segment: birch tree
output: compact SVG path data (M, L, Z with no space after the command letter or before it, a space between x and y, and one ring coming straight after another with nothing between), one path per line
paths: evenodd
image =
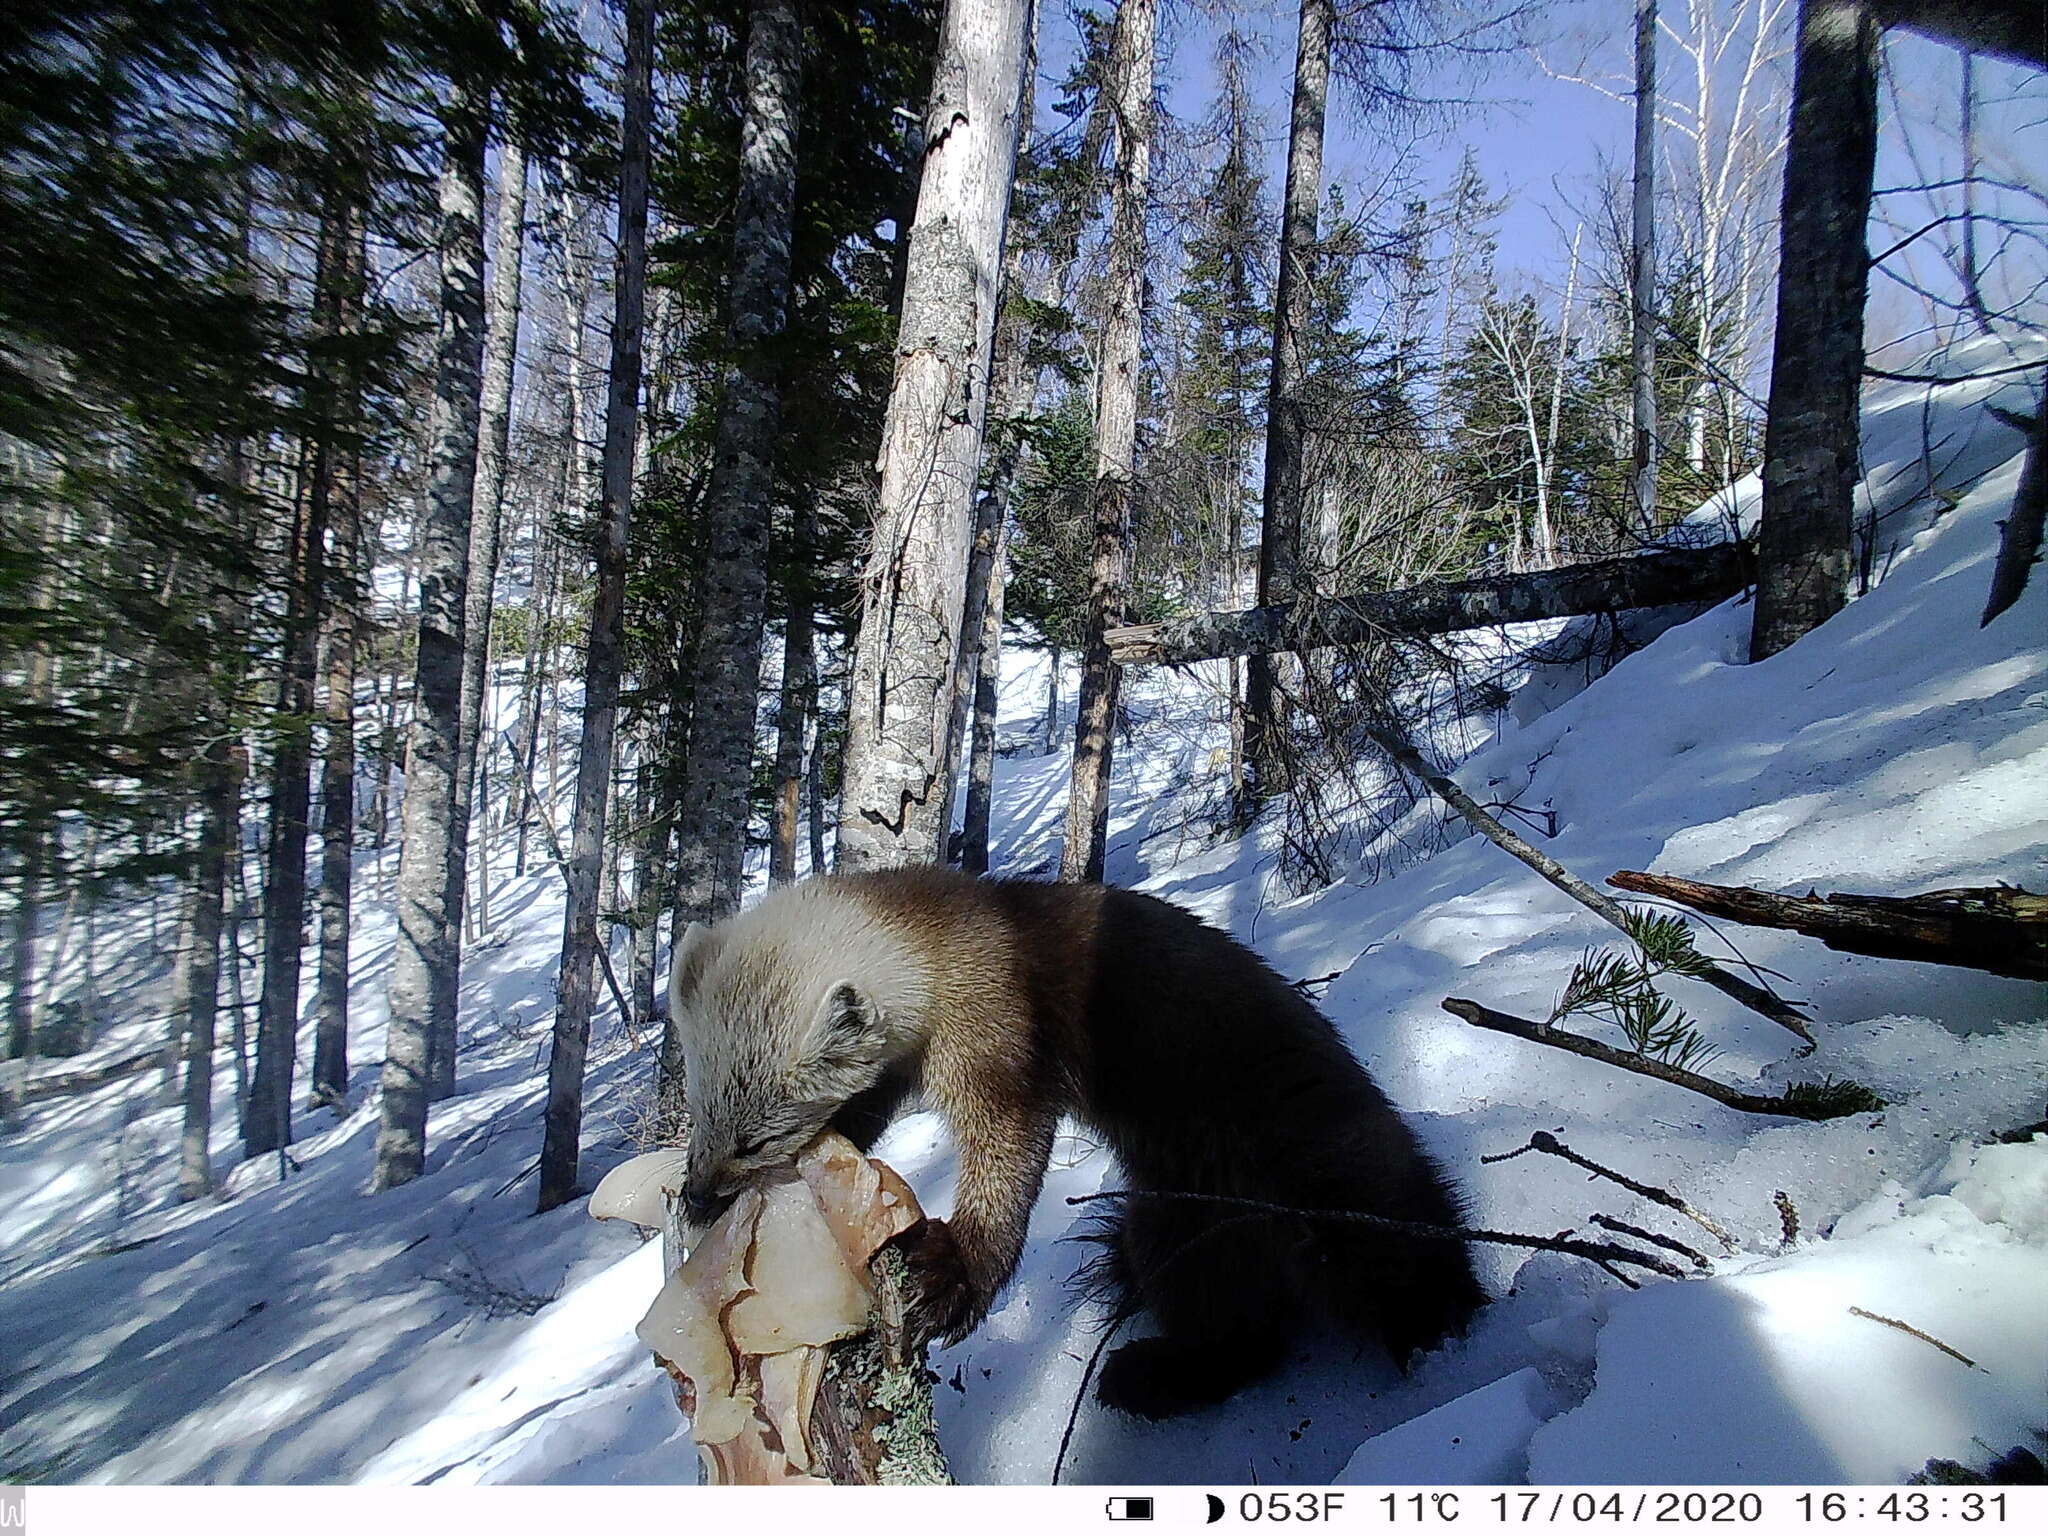
M948 0L924 134L924 166L907 261L895 376L880 450L881 491L863 590L862 617L850 686L838 849L839 867L849 870L938 861L950 808L949 731L971 535L973 501L985 422L1001 251L1009 207L1030 0Z
M432 478L418 537L420 606L413 717L407 751L397 898L397 939L391 967L390 1010L374 1185L384 1190L408 1182L424 1170L428 1103L434 1095L434 1056L446 1056L450 1081L459 983L459 865L453 861L469 535L473 506L484 327L484 257L481 223L488 100L485 88L458 76L443 112L443 164L438 183L440 299L435 387L431 416Z
M1096 462L1090 583L1070 791L1060 872L1062 880L1103 879L1114 722L1121 673L1110 658L1105 631L1122 622L1132 521L1141 354L1156 16L1153 0L1125 0L1120 10L1111 92L1117 163L1112 194L1107 312L1104 324L1095 415Z
M465 600L464 650L456 774L457 800L452 858L463 875L454 886L459 911L466 898L466 876L473 808L478 794L477 750L488 687L491 634L502 530L506 464L521 306L527 164L517 125L510 122L500 153L485 336L474 502L468 549L469 577ZM478 886L478 931L488 923L488 846L486 842ZM436 1097L452 1085L452 1056L448 1083L436 1082Z
M585 672L585 699L556 1016L551 1050L540 1171L539 1211L549 1211L574 1195L579 1155L583 1081L594 1000L593 973L599 936L597 900L616 711L623 658L626 562L639 405L646 255L653 40L653 0L627 0L615 301L602 473L603 512Z

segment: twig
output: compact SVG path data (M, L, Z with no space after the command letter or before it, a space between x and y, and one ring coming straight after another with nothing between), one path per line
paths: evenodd
M1056 1486L1059 1482L1082 1403L1085 1399L1088 1386L1102 1355L1110 1340L1126 1318L1116 1317L1111 1319L1089 1356L1060 1441L1050 1482Z
M1418 779L1487 839L1528 865L1548 882L1626 934L1627 910L1560 864L1490 814L1448 776L1431 766L1400 728L1389 711L1378 711L1364 723L1367 734L1407 772ZM1810 1047L1815 1042L1806 1019L1798 1010L1769 990L1716 966L1696 978L1795 1034Z
M1831 1118L1776 1097L1747 1093L1711 1078L1547 1024L1505 1014L1469 999L1447 998L1440 1004L1444 1009L1474 1025L1538 1043L1556 1047L1611 1066L1693 1091L1739 1111L1807 1119Z
M1680 1254L1689 1259L1697 1269L1708 1269L1711 1262L1705 1255L1674 1238L1629 1224L1596 1212L1590 1219L1594 1225L1648 1242Z
M1724 1227L1670 1191L1643 1183L1578 1154L1549 1132L1537 1131L1532 1134L1528 1143L1513 1153L1497 1156L1486 1161L1500 1161L1530 1150L1556 1156L1583 1168L1597 1177L1603 1177L1640 1196L1686 1216L1711 1234L1732 1253L1738 1249L1738 1243Z
M1799 1233L1799 1220L1797 1210L1787 1193L1781 1190L1774 1193L1774 1201L1781 1223L1782 1245L1788 1249L1796 1244Z
M566 884L569 880L569 868L549 806L540 796L533 777L532 764L526 763L524 774L530 805L536 812L548 846L550 857ZM631 1046L637 1052L645 1047L635 1025L634 1019L612 965L607 943L598 943L596 954Z
M1975 1369L1982 1369L1976 1362L1947 1344L1916 1327L1898 1319L1874 1313L1857 1306L1852 1306L1847 1309L1853 1315L1885 1325L1921 1340L1968 1367Z
M1474 1229L1465 1229L1377 1216L1354 1211L1294 1207L1246 1198L1182 1191L1120 1190L1067 1198L1070 1206L1101 1200L1174 1200L1211 1203L1301 1219L1339 1221L1441 1242L1480 1242L1564 1253L1597 1261L1603 1259L1631 1264L1674 1278L1687 1278L1687 1273L1668 1261L1619 1245Z

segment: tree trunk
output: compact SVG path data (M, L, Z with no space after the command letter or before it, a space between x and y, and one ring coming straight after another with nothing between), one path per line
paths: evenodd
M1077 727L1060 875L1066 881L1103 880L1114 726L1121 674L1111 658L1106 632L1123 621L1133 514L1132 502L1140 376L1156 14L1153 0L1123 0L1118 22L1119 46L1114 82L1117 158L1111 210L1109 307L1104 326L1095 420L1097 464L1093 498L1094 526L1086 631L1077 707Z
M2048 27L2043 26L2039 0L1881 0L1877 7L1881 26L1897 26L1954 46L2048 70Z
M1062 662L1062 649L1054 644L1047 650L1048 680L1045 711L1042 719L1041 754L1050 754L1055 748L1059 710L1059 687Z
M324 582L324 546L338 488L345 497L343 446L338 440L344 390L338 366L331 357L316 357L309 370L307 401L313 426L302 456L306 468L304 494L298 498L288 569L283 664L277 703L263 912L264 962L255 1065L244 1137L245 1155L252 1157L284 1147L291 1139L291 1097L296 1058L306 885L306 847L309 823L311 734ZM351 188L332 192L321 222L312 305L315 335L331 345L342 333L360 236L360 194Z
M316 998L316 1040L309 1108L329 1103L346 1111L348 1090L349 964L355 836L355 708L357 625L361 570L360 444L353 440L338 451L331 511L333 530L326 630L326 737L322 771L321 878L318 905L320 919ZM342 333L353 336L361 330L366 264L361 230L350 241L341 320ZM348 365L338 410L353 439L360 433L361 369Z
M925 130L925 161L906 279L895 376L880 455L881 489L851 680L838 851L839 867L852 870L938 862L952 802L946 759L976 484L985 419L1002 244L1009 209L1029 12L1028 0L948 0Z
M804 574L812 557L809 515L793 510L785 624L782 680L777 721L774 818L771 837L769 878L772 884L789 884L797 879L797 848L800 834L806 730L817 709L812 600Z
M2017 601L2025 589L2033 565L2039 560L2048 516L2048 381L2044 381L2043 391L2037 402L2021 476L2008 517L2001 523L2001 542L1987 603L1979 626L1987 625Z
M1302 0L1291 115L1285 197L1274 313L1273 361L1270 381L1257 594L1261 606L1293 601L1301 594L1300 555L1305 421L1303 340L1310 329L1334 0ZM1251 795L1263 799L1286 789L1283 707L1275 687L1275 663L1256 653L1246 666L1245 731Z
M1802 0L1783 192L1777 326L1764 453L1759 582L1751 641L1752 662L1772 656L1835 613L1844 604L1850 572L1854 489L1859 467L1863 319L1868 283L1867 225L1876 147L1879 38L1871 0Z
M654 1017L657 982L658 923L665 908L667 857L670 823L660 812L658 792L662 766L657 725L650 710L639 722L634 778L633 897L634 922L631 936L628 986L633 1021L644 1025Z
M520 312L527 174L525 153L514 127L501 146L487 308L473 506L469 532L464 638L451 857L462 874L453 887L458 910L464 904L471 827L477 800L477 757L489 680L490 643L503 517L504 484ZM436 1098L442 1097L441 1059L434 1058ZM453 1090L453 1052L446 1061L447 1090ZM489 875L487 856L480 877L487 886ZM488 891L480 885L479 903L487 903Z
M1004 618L1007 489L1003 491L994 528L994 551L982 618L982 633L976 659L969 772L963 817L961 865L969 873L986 873L990 867L989 841L997 726L1002 634Z
M1631 277L1632 490L1638 531L1644 538L1654 537L1657 525L1658 431L1655 383L1657 304L1655 168L1657 95L1656 72L1657 0L1635 0L1634 148Z
M239 816L239 747L223 720L201 759L199 838L187 904L187 946L176 975L174 1009L185 1022L185 1070L178 1187L179 1200L199 1199L212 1190L210 1155L217 1005L227 863L235 848Z
M432 422L432 467L429 500L420 531L420 614L413 718L407 752L398 889L398 936L391 967L390 1014L375 1185L385 1190L416 1178L425 1166L427 1107L444 1081L452 1091L460 957L460 886L464 871L453 858L468 561L478 439L484 316L484 255L481 229L487 102L481 92L458 80L444 113L444 163L440 178L440 315Z
M1129 626L1109 632L1111 655L1120 665L1178 665L1232 655L1254 655L1363 644L1390 636L1413 637L1568 616L1721 600L1743 589L1754 563L1748 545L1715 544L1698 549L1665 550L1516 575L1429 584L1387 592L1344 594L1301 604L1195 616L1162 624Z
M593 971L598 945L597 895L617 700L623 659L625 577L640 385L646 249L654 0L628 0L617 245L618 257L602 479L603 513L586 662L585 697L556 1019L551 1050L540 1171L539 1211L549 1211L575 1195L579 1153L583 1083L593 1002Z

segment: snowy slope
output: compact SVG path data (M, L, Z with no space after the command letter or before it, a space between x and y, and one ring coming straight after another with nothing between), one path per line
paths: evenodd
M1895 1479L1933 1455L1981 1463L2048 1421L2048 1142L1969 1149L2041 1117L2048 1084L2048 1003L2039 988L1966 972L1838 955L1790 935L1728 934L1812 1008L1822 1049L1800 1062L1786 1033L1682 982L1680 1000L1724 1049L1712 1071L1735 1082L1854 1076L1890 1099L1887 1110L1815 1126L1745 1116L1656 1083L1467 1027L1437 1006L1449 994L1539 1016L1603 926L1488 843L1466 838L1389 880L1281 898L1269 834L1212 846L1188 820L1186 787L1207 772L1220 738L1204 718L1205 678L1156 675L1134 687L1138 740L1119 760L1109 877L1180 901L1253 943L1288 977L1335 976L1322 1004L1469 1192L1480 1224L1545 1233L1583 1224L1595 1210L1715 1248L1645 1203L1539 1155L1481 1164L1548 1128L1583 1153L1692 1198L1741 1240L1710 1280L1627 1291L1583 1261L1487 1249L1482 1274L1496 1298L1472 1333L1401 1376L1378 1355L1319 1340L1287 1372L1221 1408L1172 1425L1135 1425L1080 1408L1063 1481L1772 1480ZM560 899L547 872L506 883L494 903L510 938L466 966L463 1092L435 1114L429 1176L393 1195L366 1196L375 1108L315 1116L292 1175L245 1167L222 1202L179 1213L115 1207L113 1140L171 1124L139 1079L45 1111L0 1140L0 1467L106 1480L649 1481L691 1477L671 1396L630 1335L659 1278L654 1252L571 1211L528 1215ZM1874 392L1865 419L1882 581L1822 629L1765 664L1742 666L1750 610L1738 600L1672 630L1588 687L1536 679L1498 735L1457 770L1481 798L1555 811L1554 856L1591 879L1631 866L1732 883L1890 893L2004 880L2043 889L2048 856L2048 577L1987 630L1976 626L2021 445L1984 405L2028 408L2010 381ZM942 1434L963 1481L1049 1479L1097 1333L1067 1294L1075 1195L1115 1186L1107 1156L1079 1133L1062 1136L1019 1277L983 1331L937 1358ZM994 834L999 868L1041 871L1056 855L1067 770L1059 755L1002 760ZM613 1037L596 1054L585 1155L592 1178L629 1152L623 1122L646 1061ZM879 1147L941 1212L951 1200L952 1152L931 1116L912 1116ZM389 907L371 905L358 934L359 1062L380 1057ZM1005 667L1004 734L1023 742L1044 706L1044 661L1025 653ZM1784 1252L1775 1191L1798 1209L1800 1240ZM1972 1363L1849 1306L1914 1326Z

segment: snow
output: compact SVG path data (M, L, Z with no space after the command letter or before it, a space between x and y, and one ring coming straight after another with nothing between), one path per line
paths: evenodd
M1419 805L1352 878L1294 897L1279 882L1275 828L1226 841L1200 815L1218 746L1216 665L1133 679L1134 741L1118 753L1108 875L1183 903L1253 944L1287 977L1325 978L1320 1003L1468 1193L1478 1225L1549 1234L1606 1213L1711 1253L1711 1275L1628 1290L1583 1260L1489 1246L1479 1256L1494 1305L1406 1376L1373 1350L1311 1338L1283 1372L1217 1409L1163 1426L1122 1421L1076 1400L1100 1333L1070 1294L1076 1197L1116 1186L1108 1156L1077 1126L1062 1132L1019 1275L981 1331L934 1357L942 1438L962 1481L1042 1482L1062 1482L1898 1481L1933 1456L1979 1465L2048 1425L2048 1139L1996 1141L2044 1116L2048 1014L2040 987L1972 972L1837 954L1791 934L1720 929L1816 1019L1817 1053L1702 986L1671 987L1716 1045L1715 1076L1768 1090L1826 1074L1871 1085L1888 1107L1818 1125L1742 1115L1672 1087L1467 1026L1440 1009L1447 995L1541 1016L1603 926L1503 853ZM219 1198L180 1209L167 1203L177 1121L151 1073L33 1110L0 1131L0 1470L87 1481L661 1482L695 1477L672 1392L632 1335L660 1283L658 1247L573 1208L530 1215L562 899L553 870L497 871L493 941L467 954L459 1093L433 1110L427 1175L394 1193L368 1194L392 930L387 859L360 855L351 1113L301 1112L293 1166L235 1164L231 1074L220 1075L215 1156L230 1175ZM2029 410L2024 382L2011 379L1873 390L1865 410L1873 588L1813 634L1761 665L1742 664L1750 612L1739 599L1669 629L1603 676L1524 666L1510 708L1432 738L1479 798L1555 813L1548 851L1590 880L1633 867L1728 883L1886 894L2048 877L2048 575L1989 628L1977 624L2019 464L2020 436L1986 407ZM1057 856L1067 763L1036 751L1047 680L1041 652L1008 656L992 853L1002 873L1048 872ZM587 1183L629 1158L649 1054L603 1023L593 1049L584 1153ZM167 961L140 909L101 926L98 963L128 1010L94 1054L126 1052L158 1028ZM1541 1154L1482 1164L1542 1128L1597 1161L1685 1195L1734 1233L1734 1255L1669 1212ZM914 1114L879 1146L935 1212L949 1208L956 1168L942 1125ZM1784 1244L1777 1193L1798 1212L1798 1241ZM1726 498L1738 519L1754 515L1754 483ZM1955 372L2007 361L1952 352Z

